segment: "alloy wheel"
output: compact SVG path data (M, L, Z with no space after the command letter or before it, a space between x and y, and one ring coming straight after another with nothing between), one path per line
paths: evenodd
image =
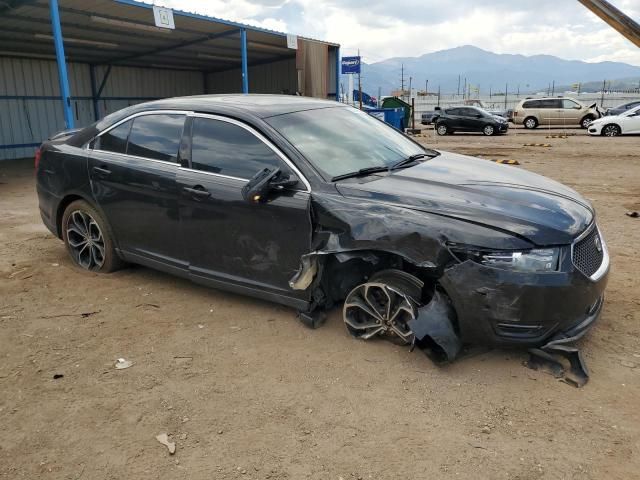
M612 137L620 134L619 127L616 125L608 125L603 128L602 132L604 136Z
M100 269L103 265L105 260L105 244L102 232L96 221L86 211L76 210L69 215L66 226L67 240L70 249L74 259L79 266L88 270Z
M447 133L447 128L445 125L441 125L437 127L437 133L440 135L446 135Z
M408 325L409 321L416 318L416 304L411 298L392 286L384 283L370 282L355 287L346 298L343 311L343 319L350 333L355 336L362 339L369 339L377 335L385 335L397 338L404 344L410 344L413 340L413 334Z
M490 125L488 125L484 127L483 131L484 135L490 136L494 134L494 127Z

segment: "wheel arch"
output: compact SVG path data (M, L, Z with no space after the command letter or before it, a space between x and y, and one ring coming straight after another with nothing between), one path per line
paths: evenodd
M114 244L118 247L118 241L113 232L113 230L106 214L93 199L82 192L73 191L66 194L60 201L56 209L55 221L56 233L58 238L62 239L62 221L65 210L71 203L78 200L82 200L88 203L92 207L98 211L107 224L107 227L113 239Z

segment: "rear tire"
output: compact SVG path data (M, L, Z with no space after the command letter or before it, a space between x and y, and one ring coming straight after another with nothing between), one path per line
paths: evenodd
M112 234L107 223L99 212L85 200L76 200L68 205L64 212L62 219L62 238L69 254L75 265L82 269L102 273L110 273L123 267L124 263L120 258L115 250Z
M538 122L536 118L534 117L527 117L523 122L524 127L528 129L534 129L538 126Z
M450 132L449 131L448 127L444 124L440 124L436 125L436 130L437 134L443 136L448 134Z
M619 126L615 124L606 124L602 129L601 133L603 136L612 137L621 135L621 130Z

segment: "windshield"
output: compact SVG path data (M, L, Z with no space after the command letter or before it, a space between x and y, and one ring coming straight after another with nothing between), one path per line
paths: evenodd
M377 167L391 167L400 161L414 155L424 154L425 150L395 129L363 112L351 107L335 107L297 112L267 118L266 121L284 136L327 179L368 168Z

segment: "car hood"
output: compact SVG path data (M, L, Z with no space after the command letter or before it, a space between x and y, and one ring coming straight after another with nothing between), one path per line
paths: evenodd
M451 217L509 232L526 239L539 246L569 244L593 221L594 211L590 204L575 191L557 182L525 170L480 159L441 151L439 156L409 168L338 183L337 187L342 195L401 205L408 208Z

